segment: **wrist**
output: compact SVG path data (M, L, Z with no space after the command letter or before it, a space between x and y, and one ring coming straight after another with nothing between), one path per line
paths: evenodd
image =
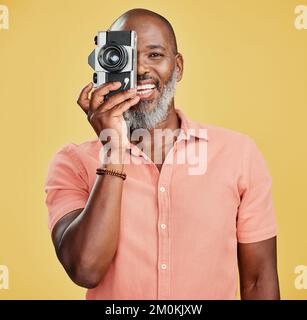
M124 170L124 164L106 163L108 164L104 164L100 167L103 168L111 170L115 170L123 172Z
M119 167L123 166L125 154L127 149L123 148L118 148L110 147L110 145L108 149L106 149L103 147L101 148L100 155L99 156L101 165L104 167L107 165L110 165Z

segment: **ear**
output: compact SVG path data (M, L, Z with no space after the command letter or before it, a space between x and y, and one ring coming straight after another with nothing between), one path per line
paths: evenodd
M175 57L176 66L177 76L177 82L178 82L182 79L183 73L183 71L184 63L182 54L178 53L177 53Z

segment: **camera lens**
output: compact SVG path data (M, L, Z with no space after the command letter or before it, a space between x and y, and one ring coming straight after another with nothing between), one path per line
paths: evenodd
M108 64L113 65L111 64L116 64L120 59L118 52L115 50L111 50L106 53L105 58L108 63Z
M98 55L98 61L102 68L103 68L110 72L114 72L121 71L126 65L128 61L128 55L126 49L122 46L113 44L111 45L107 45L101 48L101 49Z

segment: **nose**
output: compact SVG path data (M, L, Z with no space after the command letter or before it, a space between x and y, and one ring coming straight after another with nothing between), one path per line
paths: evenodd
M149 67L146 63L142 57L138 56L137 61L137 75L139 75L139 76L144 74L149 73Z

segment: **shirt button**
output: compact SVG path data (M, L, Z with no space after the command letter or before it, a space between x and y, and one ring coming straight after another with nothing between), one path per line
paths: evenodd
M160 225L161 229L166 229L166 224L162 224Z
M161 186L160 188L160 192L165 192L165 187Z
M162 264L161 267L164 271L167 267L166 264Z

